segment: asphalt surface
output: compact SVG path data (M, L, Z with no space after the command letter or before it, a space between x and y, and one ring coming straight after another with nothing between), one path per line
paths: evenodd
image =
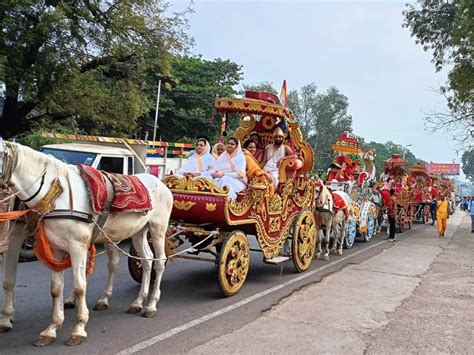
M32 345L41 331L48 325L51 315L51 301L49 291L50 280L49 271L38 262L22 263L19 267L16 295L16 317L13 330L0 335L0 353L46 354L80 353L128 353L185 352L217 336L229 333L254 320L269 308L305 285L319 281L325 276L335 272L350 264L357 264L392 246L391 242L382 240L387 236L383 233L376 236L368 243L358 242L341 257L331 255L330 262L314 260L310 269L305 273L297 274L291 262L284 263L283 267L264 264L260 253L253 252L249 274L246 282L239 294L229 298L222 297L217 286L217 268L211 263L184 260L168 263L162 283L162 294L156 318L146 319L138 315L129 315L125 312L138 293L139 286L129 275L126 258L122 257L119 271L109 309L104 311L92 311L92 306L99 297L106 282L106 259L104 255L98 257L95 270L88 283L87 298L90 311L90 318L87 326L88 340L78 347L68 347L64 345L74 324L76 310L66 310L63 328L58 333L58 337L54 343L44 348L37 348ZM423 232L428 226L414 225L413 229L396 236L403 239ZM71 274L67 271L65 295L71 290ZM3 294L0 299L3 304Z

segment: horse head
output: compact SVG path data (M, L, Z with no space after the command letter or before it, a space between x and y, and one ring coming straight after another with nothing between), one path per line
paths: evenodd
M316 179L315 194L314 196L315 200L315 207L318 209L322 209L327 200L327 195L329 194L329 190L319 178Z
M7 187L10 180L12 176L16 163L16 156L11 148L9 148L9 144L7 143L0 136L0 186Z

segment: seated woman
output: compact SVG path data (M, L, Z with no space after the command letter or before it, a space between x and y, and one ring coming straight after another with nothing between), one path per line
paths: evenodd
M247 169L246 170L248 179L251 181L256 177L259 177L259 179L264 179L269 182L270 190L270 196L274 195L274 187L272 178L261 168L255 156L257 149L257 147L254 141L249 140L244 144L244 148L243 152L245 156L246 160Z
M259 164L260 165L262 164L264 157L265 152L261 145L260 140L260 139L257 132L255 131L254 131L250 133L248 141L250 141L254 142L255 146L255 151L256 152L252 153L255 158Z
M215 164L215 160L210 153L210 146L206 139L200 137L196 142L194 154L188 158L184 165L177 171L176 175L179 177L190 176L196 178L203 175L203 173L209 170Z
M221 154L215 163L211 171L205 172L204 176L213 178L215 184L222 188L226 185L229 190L228 195L234 200L237 198L237 193L245 189L247 180L246 175L246 162L245 157L241 149L239 139L232 137L228 139L225 152Z
M212 149L212 156L217 160L220 155L225 151L225 146L223 143L219 142L215 144Z

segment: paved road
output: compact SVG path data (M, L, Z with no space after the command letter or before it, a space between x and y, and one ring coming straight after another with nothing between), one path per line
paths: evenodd
M329 262L315 260L310 270L302 274L295 273L292 263L286 263L282 269L278 266L263 264L260 253L252 253L250 273L245 285L238 295L230 298L222 298L217 287L215 265L208 263L183 260L168 264L162 283L162 295L157 316L151 319L145 319L137 315L126 315L125 311L138 293L139 285L129 276L126 259L122 258L119 274L109 309L105 311L91 311L87 328L88 340L79 347L69 348L64 345L73 326L76 310L66 310L64 326L59 332L57 341L45 348L36 348L31 345L50 320L51 304L49 293L49 272L38 262L20 264L16 291L17 311L13 330L0 336L0 353L46 353L50 354L75 353L130 353L137 351L146 353L167 352L184 352L212 338L232 331L253 320L284 297L307 284L319 281L324 276L339 270L347 264L358 263L380 253L382 249L391 247L392 243L382 240L387 235L383 234L374 237L370 243L358 242L341 257L332 256ZM106 280L105 256L99 256L95 271L89 281L87 299L90 308L99 297ZM413 229L399 236L403 238L414 236L428 227L416 224ZM66 294L71 289L70 273L66 273Z

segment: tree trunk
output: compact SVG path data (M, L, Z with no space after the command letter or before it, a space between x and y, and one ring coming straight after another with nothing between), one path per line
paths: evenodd
M27 121L26 116L31 110L24 107L30 105L21 105L16 98L7 96L5 99L5 101L2 118L0 120L0 136L4 138L4 139L8 139L18 134L29 130L30 128L29 122Z

